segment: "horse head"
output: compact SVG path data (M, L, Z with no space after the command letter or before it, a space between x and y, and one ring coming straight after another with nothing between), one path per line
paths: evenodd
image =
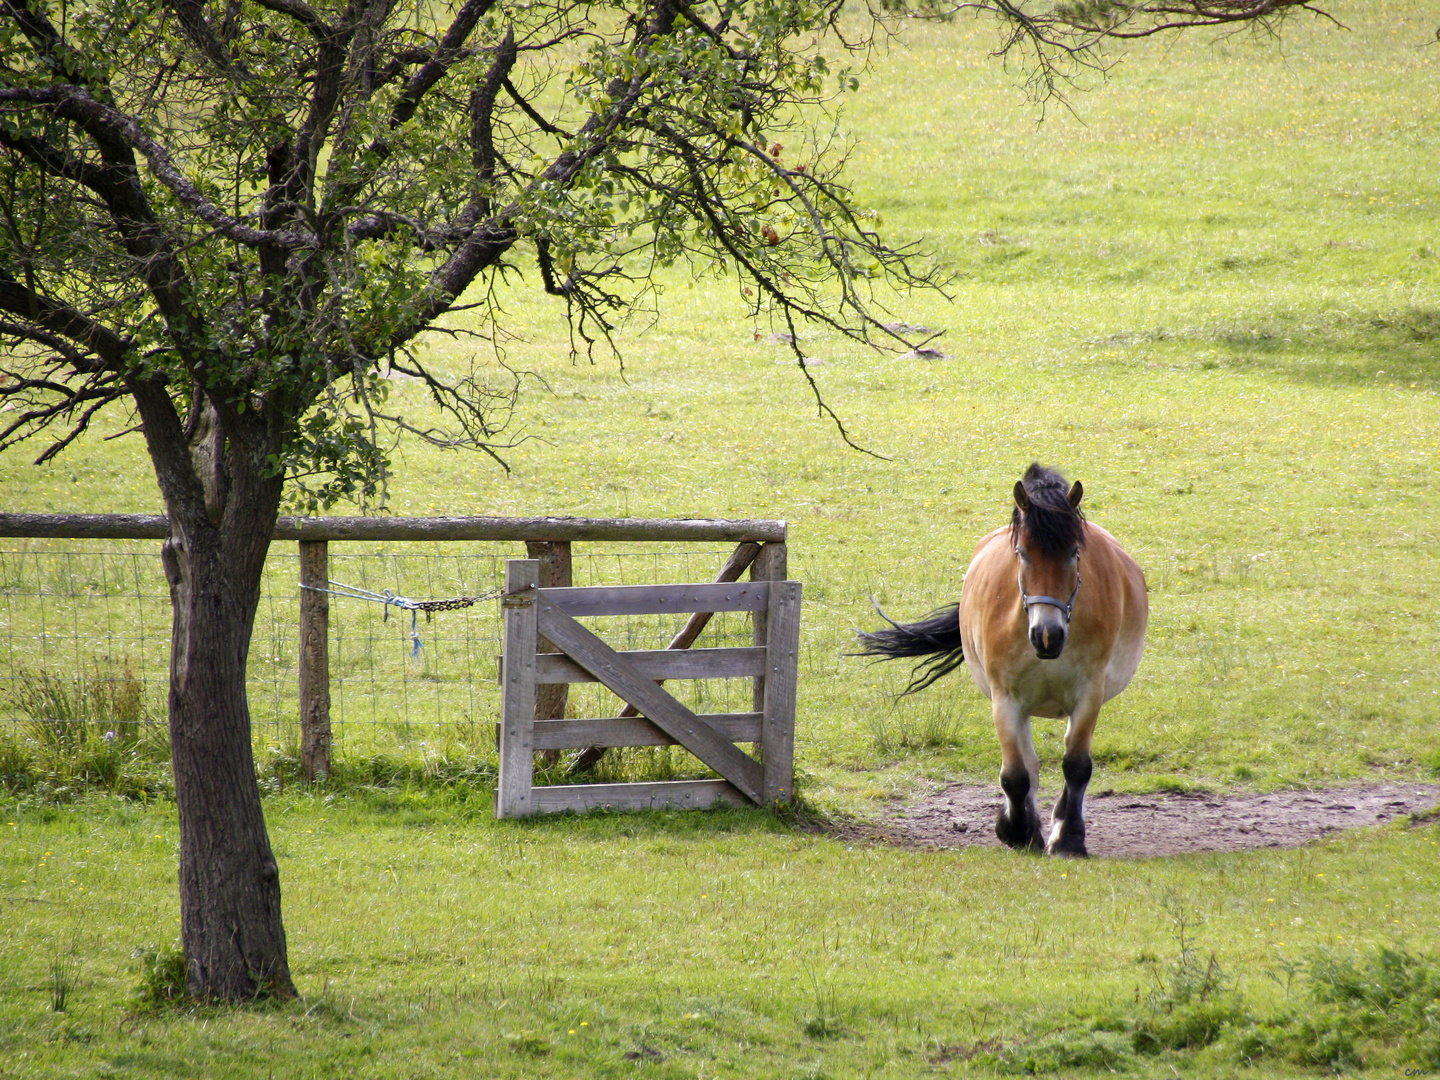
M1067 489L1064 478L1057 472L1034 463L1014 486L1015 509L1012 516L1011 537L1017 560L1021 603L1028 622L1029 638L1039 659L1058 659L1063 651L1075 601L1080 589L1080 555L1084 540L1084 518L1079 509L1084 489L1079 481Z

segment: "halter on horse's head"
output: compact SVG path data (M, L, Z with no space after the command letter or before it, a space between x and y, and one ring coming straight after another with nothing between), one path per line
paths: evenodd
M1068 489L1064 478L1057 472L1034 463L1014 488L1015 509L1012 516L1011 538L1017 559L1021 603L1028 622L1030 641L1040 659L1056 659L1061 654L1081 582L1080 552L1084 542L1084 518L1079 508L1084 489L1078 481Z

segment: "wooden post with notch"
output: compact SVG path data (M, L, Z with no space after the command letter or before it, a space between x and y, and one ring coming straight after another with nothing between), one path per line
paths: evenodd
M538 560L509 560L506 565L505 594L501 600L504 619L503 687L499 753L499 774L496 792L496 816L502 818L528 815L532 812L533 756L536 690L536 664L538 637L536 598L539 570Z
M569 587L573 585L573 571L571 543L567 541L526 541L526 547L529 558L538 562L538 585L543 588L554 587ZM535 719L539 721L565 718L569 687L565 683L537 686L535 709ZM538 653L559 653L559 649L545 637L538 638ZM556 750L541 751L542 759L547 766L552 766L558 762L560 755Z
M303 775L310 783L329 775L332 743L328 650L329 596L324 590L328 588L328 543L321 541L299 541L300 619L299 667L299 705L301 732L301 759Z

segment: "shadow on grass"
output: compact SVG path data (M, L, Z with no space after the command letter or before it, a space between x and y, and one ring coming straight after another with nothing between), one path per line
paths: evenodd
M1321 386L1400 386L1440 390L1440 307L1413 307L1397 312L1359 316L1337 313L1281 314L1262 321L1189 328L1172 333L1160 330L1139 334L1122 334L1108 340L1117 344L1165 342L1180 346L1203 344L1217 346L1229 356L1201 358L1200 367L1251 370L1272 373L1305 384Z
M822 836L847 842L884 843L887 837L878 829L842 814L823 813L801 799L789 806L769 807L717 807L706 809L660 809L640 811L591 810L583 813L563 812L497 822L497 826L539 835L564 834L567 839L613 840L617 839L678 838L765 833Z

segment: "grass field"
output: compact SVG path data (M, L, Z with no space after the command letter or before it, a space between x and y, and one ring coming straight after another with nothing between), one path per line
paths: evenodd
M947 780L991 782L999 763L985 701L961 678L898 702L903 675L845 658L852 628L874 623L867 596L906 618L953 599L976 538L1005 520L1009 486L1037 458L1086 483L1088 514L1118 536L1148 572L1153 610L1147 655L1134 685L1101 714L1095 789L1260 788L1432 779L1440 769L1433 609L1440 580L1440 507L1432 467L1440 437L1440 54L1431 7L1386 1L1336 6L1349 31L1296 20L1280 42L1192 37L1133 50L1110 81L1043 120L986 52L995 42L983 23L906 27L847 111L857 191L895 238L920 236L955 273L952 301L933 295L887 300L898 318L943 329L944 361L901 360L819 333L802 339L824 394L875 459L845 450L770 330L745 317L733 281L667 281L657 324L627 330L624 362L571 363L559 311L516 291L509 361L544 376L523 403L524 443L506 475L481 460L407 448L391 489L394 512L783 517L791 522L791 574L806 583L797 755L809 815L862 822ZM1397 825L1294 851L1070 865L994 852L920 853L829 839L758 812L622 816L495 824L484 783L428 781L420 761L405 784L268 797L301 1003L286 1007L190 1013L136 1006L137 948L172 946L177 932L173 807L95 796L70 805L10 798L0 821L0 1076L881 1076L1118 1069L1145 1076L1288 1076L1337 1066L1386 1076L1440 1065L1436 824ZM95 439L43 470L7 454L0 476L6 510L158 510L139 441ZM1056 790L1059 724L1039 728L1046 791ZM1396 984L1383 1003L1342 988ZM1383 961L1382 946L1432 961ZM1205 981L1211 954L1229 990Z

